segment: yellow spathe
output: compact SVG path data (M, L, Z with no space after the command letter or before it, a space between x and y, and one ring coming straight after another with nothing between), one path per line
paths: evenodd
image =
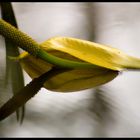
M59 72L53 76L52 76L45 81L44 87L48 89L49 90L61 92L69 92L82 90L99 86L108 82L112 80L118 75L120 70L121 71L127 69L139 69L140 67L140 59L130 56L119 50L118 49L92 42L79 39L64 37L55 37L46 41L41 44L40 45L41 48L49 53L58 57L81 62L87 62L95 65L95 68L79 69L72 69L64 71L59 73ZM48 71L54 69L55 66L40 59L41 58L36 58L32 56L25 52L19 56L20 61L22 66L27 73L32 77L30 78L35 78Z

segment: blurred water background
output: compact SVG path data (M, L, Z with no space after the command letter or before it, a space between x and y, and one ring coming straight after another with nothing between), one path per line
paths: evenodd
M102 86L92 89L76 92L64 94L55 92L52 92L42 88L38 94L29 101L27 102L26 107L25 119L22 125L17 124L15 113L10 116L1 122L0 123L0 137L139 137L140 135L140 93L140 72L136 71L131 71L122 73L112 81ZM19 28L31 36L37 41L41 43L49 38L56 36L62 36L73 37L92 41L108 45L122 50L131 55L140 57L140 38L139 40L140 32L140 3L100 3L96 2L90 3L78 3L70 2L64 3L48 2L50 3L26 2L14 2L12 3ZM0 84L1 104L7 101L11 96L9 88L4 88L2 82L4 78L5 68L5 46L3 37L0 37L0 54L1 58L0 65ZM25 82L26 84L30 82L31 78L24 72Z

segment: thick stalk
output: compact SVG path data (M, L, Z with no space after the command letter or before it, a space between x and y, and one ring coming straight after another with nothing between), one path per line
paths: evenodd
M98 67L94 65L89 63L83 62L78 62L65 59L60 58L52 55L41 49L40 45L34 40L30 37L16 28L5 21L1 19L0 20L0 34L4 36L4 37L9 39L15 44L24 50L35 56L40 58L50 63L60 67L71 68L93 68Z

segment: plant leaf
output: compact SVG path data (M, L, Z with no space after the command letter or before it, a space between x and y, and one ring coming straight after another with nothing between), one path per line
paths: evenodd
M42 48L47 51L49 49L51 49L59 51L64 52L82 60L93 64L102 67L107 68L113 70L120 70L118 71L125 69L140 69L140 59L128 55L118 49L110 47L110 46L100 44L84 40L74 38L66 37L55 37L46 41L41 44Z
M17 47L11 43L12 42L7 39L5 39L6 49L6 78L5 83L7 86L8 82L8 81L12 81L10 82L12 85L12 90L13 94L16 94L20 89L24 87L24 81L23 76L22 69L19 63L12 61L8 59L8 56L17 56L19 55L19 51L18 47ZM1 3L2 13L2 18L8 22L16 27L17 27L16 19L14 13L12 6L10 2L5 3L1 2L0 5ZM22 123L24 116L24 105L21 109L16 111L17 116L17 120L20 120L21 124Z

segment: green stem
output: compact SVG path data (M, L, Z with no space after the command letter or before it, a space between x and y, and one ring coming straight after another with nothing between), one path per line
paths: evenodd
M93 68L98 67L94 65L89 63L83 62L78 62L65 59L60 58L52 55L41 49L39 44L34 40L26 34L22 32L16 28L5 21L1 19L0 20L0 34L4 36L4 37L9 39L15 44L20 47L24 50L35 56L40 58L50 63L60 67L71 68Z
M60 67L71 68L95 68L95 65L94 65L84 62L71 61L69 60L60 58L45 52L45 51L40 49L38 53L38 57L42 58L43 59L48 62ZM97 66L96 67L97 69Z

